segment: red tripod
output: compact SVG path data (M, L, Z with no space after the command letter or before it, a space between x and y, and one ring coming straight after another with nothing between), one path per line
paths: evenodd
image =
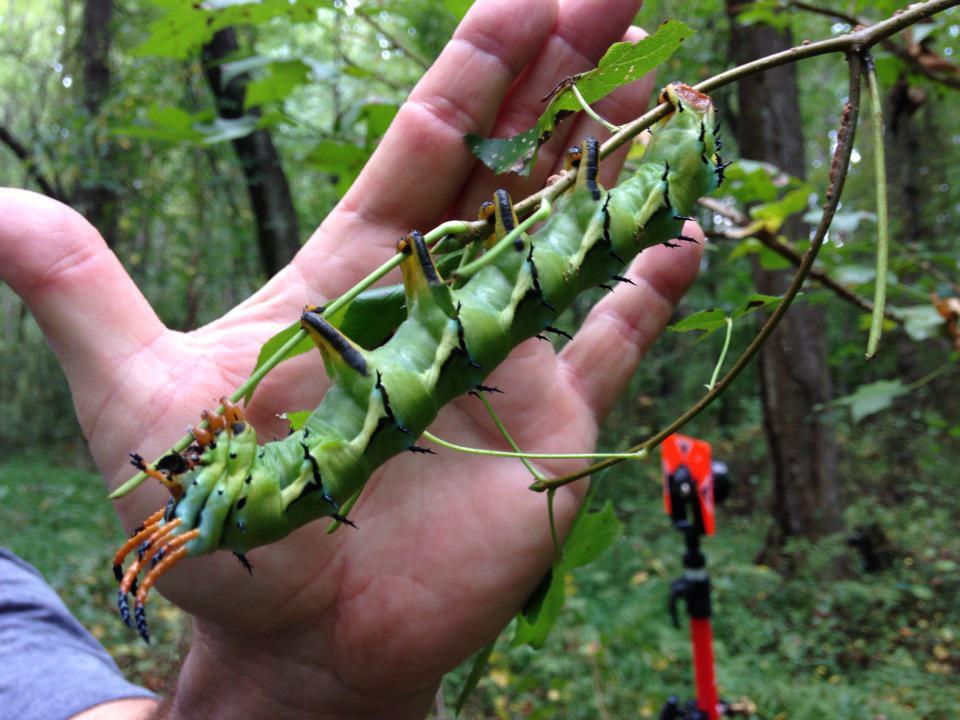
M677 604L680 599L685 601L689 617L697 700L682 704L673 696L663 708L659 720L718 720L724 712L716 688L711 617L710 581L706 566L706 559L700 548L700 536L713 534L715 530L715 503L725 498L727 483L725 464L713 462L709 443L675 433L662 444L661 453L664 478L664 506L675 527L683 533L686 547L683 558L684 574L671 584L669 607L675 626L679 627Z

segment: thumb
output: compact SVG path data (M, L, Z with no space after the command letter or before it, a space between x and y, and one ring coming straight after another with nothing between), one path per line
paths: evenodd
M0 189L0 278L20 296L36 319L57 356L70 382L79 414L83 419L86 401L101 402L119 376L124 362L148 346L164 332L165 328L121 264L94 227L68 206L41 195L24 190Z

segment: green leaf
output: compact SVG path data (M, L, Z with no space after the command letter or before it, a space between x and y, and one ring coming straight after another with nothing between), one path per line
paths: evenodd
M776 233L791 215L807 209L810 192L809 187L801 187L787 193L780 199L754 206L750 210L751 217L760 222L766 230L772 233Z
M726 325L727 315L719 309L711 309L696 312L667 327L670 332L686 332L698 330L712 332Z
M915 341L921 341L939 335L943 329L945 320L933 306L929 304L905 308L888 308L892 314L904 321L904 329L910 338Z
M563 607L565 599L565 577L561 563L551 568L517 618L517 623L513 643L514 647L525 644L535 648L542 647L555 624Z
M381 345L387 340L406 317L405 303L406 299L403 285L398 284L379 288L373 288L362 293L350 303L326 319L354 342L366 349L372 349Z
M715 308L694 313L671 325L667 329L673 332L703 331L708 334L726 326L728 316L722 311ZM781 297L755 293L748 296L738 308L731 314L730 319L736 319L754 311L779 304Z
M191 114L179 108L170 106L161 106L154 104L147 111L147 119L151 124L115 127L112 131L114 135L159 140L170 142L200 142L203 138L203 133L194 127L201 119L206 120L211 119L212 115L208 113L201 115Z
M296 431L302 428L312 413L309 409L304 411L288 412L283 415L289 422L291 430Z
M296 88L305 82L312 68L300 59L271 63L267 72L248 84L244 104L245 109L285 99Z
M198 125L197 128L204 136L202 140L203 144L210 145L245 137L255 131L261 125L261 119L252 115L246 115L238 118L215 118L211 123L204 125Z
M324 140L317 144L311 152L307 155L306 160L314 165L319 169L336 177L336 188L338 193L341 197L349 188L359 174L372 151L365 147L347 142Z
M854 393L834 400L826 406L844 406L849 407L854 423L858 423L864 418L888 408L896 398L905 395L911 391L899 380L889 381L884 380L860 386Z
M581 105L570 89L574 83L588 104L592 105L619 87L638 79L668 59L686 38L693 34L693 30L681 22L672 20L663 24L654 34L635 43L617 43L610 47L595 69L563 80L549 99L549 104L534 127L511 138L486 139L476 134L465 135L465 142L474 154L497 173L512 172L527 176L533 166L539 146L553 135L556 124L564 118L581 110Z
M725 171L725 176L728 182L728 187L736 199L742 202L774 202L778 196L778 188L772 178L779 174L779 169L770 164L745 159L741 159Z
M748 237L738 243L730 253L727 258L731 262L745 256L760 253L765 246L758 239Z
M368 147L372 148L375 143L385 134L400 108L395 103L383 102L371 102L364 105L361 115L366 120L366 139Z
M402 285L368 289L338 311L325 319L363 348L370 349L382 345L405 318L405 293ZM301 329L297 320L273 336L261 348L253 372L261 367ZM315 347L311 339L306 336L288 352L281 362L309 351ZM243 398L248 403L259 383L254 383Z
M763 246L759 251L758 255L761 268L765 270L769 270L773 271L786 269L792 266L791 262L780 254L767 246Z
M623 531L623 525L615 516L611 502L607 501L601 509L593 513L581 510L564 545L561 559L557 561L528 600L518 617L513 646L525 644L535 648L541 648L555 624L563 607L565 598L565 578L568 573L593 561L619 538Z
M179 59L184 59L193 54L219 30L230 26L241 25L260 25L275 17L284 17L292 22L314 22L318 8L333 6L332 0L231 0L150 0L151 4L167 12L148 25L149 37L132 52L136 56L154 55Z
M473 3L473 0L442 0L443 7L458 20L462 19Z
M579 568L595 560L622 535L624 526L614 513L612 502L608 500L598 512L582 514L578 519L564 545L562 564L568 569Z
M743 303L732 315L733 318L738 318L751 312L762 309L776 307L781 301L783 296L775 296L756 293L754 293L747 297Z

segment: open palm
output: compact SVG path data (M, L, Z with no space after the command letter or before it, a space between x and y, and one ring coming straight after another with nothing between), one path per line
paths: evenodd
M189 424L248 377L262 343L298 315L303 306L337 296L390 256L397 238L412 228L428 229L448 217L471 217L499 182L475 164L462 142L464 132L506 135L528 128L542 109L539 99L560 79L593 64L611 42L639 35L628 28L637 6L628 0L607 3L599 16L591 0L544 0L517 5L507 0L477 3L439 59L415 89L365 171L291 264L251 298L205 328L184 335L165 328L95 230L70 209L29 192L0 191L0 275L27 301L63 364L91 450L111 489L129 477L128 451L154 458L172 444ZM243 699L244 676L257 677L258 692L303 715L335 698L341 712L415 718L427 706L438 677L492 638L516 611L553 559L544 497L528 491L529 475L516 460L481 458L440 450L437 456L408 455L391 460L372 478L351 517L360 527L325 535L326 522L314 522L273 545L251 551L253 578L226 552L186 561L159 583L163 594L196 616L194 643L178 693L188 700L202 691L213 697L220 682L209 669L229 657L231 698ZM549 344L531 340L518 348L487 382L503 389L494 406L523 450L573 452L590 450L600 422L697 271L697 251L657 249L644 253L627 273L638 285L621 289L596 306L573 341L557 356ZM265 441L284 431L274 414L315 406L327 385L317 353L282 364L261 385L247 413ZM502 443L479 401L468 397L448 405L432 429L437 435L468 445L500 447ZM506 185L516 198L540 187L569 143L598 130L577 120L544 147L534 178ZM148 484L117 503L122 519L131 528L164 502L165 490ZM639 83L608 98L599 110L615 121L633 117L645 107L651 83ZM558 521L566 529L577 507L578 487L557 494ZM608 185L620 163L610 158L602 171ZM245 716L259 716L250 703Z

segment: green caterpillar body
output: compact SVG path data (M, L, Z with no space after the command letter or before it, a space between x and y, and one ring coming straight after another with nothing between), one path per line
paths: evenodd
M446 403L478 385L519 343L545 330L582 291L610 281L643 248L676 239L697 198L715 189L724 172L716 148L713 105L708 97L686 86L673 83L660 96L675 108L654 130L637 173L610 191L597 185L597 142L586 140L574 190L558 200L553 214L538 231L520 238L456 288L441 279L422 237L415 233L399 242L407 315L387 342L371 351L361 348L323 318L317 308L306 308L300 321L319 347L332 385L301 428L284 439L259 446L253 427L234 416L207 444L188 449L182 457L157 464L176 490L166 513L153 524L168 545L156 538L148 543L160 555L182 535L182 555L199 555L223 548L239 553L278 540L300 526L324 516L342 519L338 508L359 493L374 470L394 455L411 448ZM495 239L504 236L517 223L507 194L499 190L494 199ZM121 587L121 610L129 622L125 601L140 567L129 569ZM138 600L140 626L144 587Z

